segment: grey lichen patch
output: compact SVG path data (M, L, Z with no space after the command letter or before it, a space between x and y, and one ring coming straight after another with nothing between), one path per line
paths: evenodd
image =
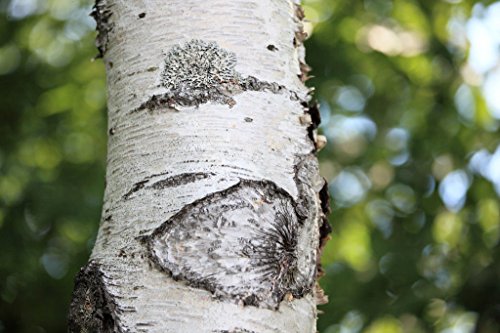
M292 98L297 98L297 93L289 92L285 87L276 83L271 83L259 80L254 77L244 77L235 70L237 62L235 54L220 47L216 42L195 39L186 43L173 46L166 54L164 62L164 67L160 78L161 86L167 89L166 93L155 95L141 105L137 110L147 109L152 110L162 108L173 109L177 106L197 106L209 102L234 106L235 102L233 96L244 91L268 91L274 93L288 92Z
M98 33L96 40L96 46L99 52L95 58L102 58L107 50L109 38L109 34L112 30L114 25L109 18L112 16L112 12L106 0L96 0L95 4L92 11L90 15L93 17L96 22L96 29Z
M316 263L317 234L310 232L309 226L304 225L304 219L296 213L295 202L286 192L269 182L241 180L238 184L226 190L214 193L187 206L164 223L149 236L144 238L153 261L163 270L171 275L174 279L184 281L194 287L206 289L221 299L231 300L241 304L276 309L284 298L288 299L299 298L313 290L315 277Z
M118 309L112 296L107 292L103 274L98 263L91 261L81 269L75 280L75 285L70 306L68 321L68 333L92 333L96 332L103 333L120 333L122 332L117 319L117 313Z
M213 41L207 42L195 39L183 45L176 45L170 49L165 58L165 65L164 70L161 75L161 80L162 86L168 89L173 95L184 100L189 103L198 101L198 104L204 103L210 100L219 100L223 103L228 103L229 100L228 91L231 85L238 81L240 75L235 71L236 61L236 55L220 47Z

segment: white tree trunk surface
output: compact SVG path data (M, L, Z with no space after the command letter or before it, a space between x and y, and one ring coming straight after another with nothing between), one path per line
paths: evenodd
M106 185L102 221L90 261L77 278L70 314L70 332L125 332L316 333L316 280L325 211L320 196L326 184L318 172L314 126L308 105L308 90L301 80L303 61L301 14L296 3L290 0L152 0L146 1L106 0L97 2L95 15L100 33L98 43L107 69L108 91L109 133Z

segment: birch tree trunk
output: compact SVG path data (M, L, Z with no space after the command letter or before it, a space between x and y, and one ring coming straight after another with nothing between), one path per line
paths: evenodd
M303 83L307 75L303 47L302 12L298 3L291 0L98 0L93 12L98 28L97 45L107 69L109 126L107 180L101 224L90 260L77 276L69 316L69 332L257 332L316 333L316 303L324 299L316 282L320 273L319 256L329 228L325 217L328 207L325 181L320 177L315 152L325 141L314 133L319 121L318 109L309 104L309 92Z

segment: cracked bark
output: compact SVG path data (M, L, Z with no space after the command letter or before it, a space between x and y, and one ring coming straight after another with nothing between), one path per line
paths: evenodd
M319 175L315 153L323 143L315 131L320 121L317 106L310 102L309 91L303 84L309 70L304 60L302 20L304 14L293 0L213 0L205 2L192 0L152 0L145 3L120 0L98 0L94 10L98 31L97 45L106 65L108 84L108 115L109 125L107 181L101 224L91 258L76 279L69 317L69 332L265 332L312 333L316 331L316 303L325 303L325 297L315 281L322 274L319 257L330 230L326 217L329 209L326 183Z

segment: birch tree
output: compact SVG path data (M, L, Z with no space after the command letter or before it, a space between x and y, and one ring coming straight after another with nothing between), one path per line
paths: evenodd
M328 210L326 183L319 175L315 153L325 142L316 132L320 113L310 101L310 92L304 85L308 69L304 61L302 21L304 17L299 4L291 0L152 0L146 1L98 0L92 13L97 23L97 46L106 66L108 93L108 124L109 130L106 187L100 228L90 260L76 278L69 318L69 332L283 332L316 333L317 303L326 300L316 283L321 272L319 256L329 230L325 216Z

